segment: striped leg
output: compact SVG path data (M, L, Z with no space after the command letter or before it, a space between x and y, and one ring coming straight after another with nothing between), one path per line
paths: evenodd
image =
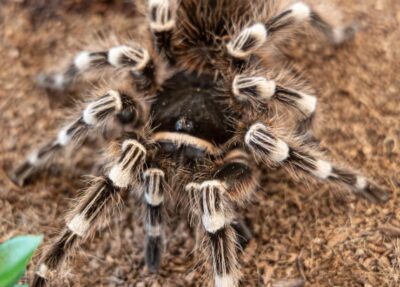
M230 198L234 199L234 201L239 203L248 200L251 195L256 189L258 185L258 174L255 174L250 165L248 154L242 150L236 149L228 153L224 159L222 164L218 166L213 175L213 178L222 182L225 182L227 192L229 193ZM251 231L249 229L242 220L235 218L234 219L231 224L236 233L239 246L243 249L247 246L252 237Z
M171 49L171 40L176 23L175 21L176 15L176 8L177 4L175 0L149 0L149 9L150 27L154 35L155 41L158 51L163 52L167 59L173 64L174 60Z
M256 123L250 127L245 136L245 144L252 153L256 159L268 165L273 165L280 164L290 169L299 170L318 179L326 181L339 183L351 189L356 194L362 196L371 201L377 203L382 203L388 200L389 196L384 189L362 175L354 171L335 166L331 163L319 157L312 152L310 148L303 147L299 148L289 145L285 142L275 136L271 128L262 123Z
M325 35L333 44L337 45L353 38L357 30L355 26L334 27L329 24L317 13L306 4L302 2L296 2L280 13L270 19L265 23L257 23L244 29L227 44L227 51L234 59L243 60L259 49L268 39L280 34L285 30L295 28L300 24L308 21Z
M200 198L199 203L202 223L207 233L207 248L211 254L214 273L215 287L233 287L238 286L240 277L237 259L237 250L236 246L237 242L236 233L234 229L231 225L232 221L232 213L230 205L226 197L226 191L225 184L217 180L212 181L205 181L200 186Z
M238 203L243 202L254 192L258 184L258 177L250 167L249 156L244 150L234 149L228 153L221 163L216 168L213 172L213 179L224 182L226 190L229 194L229 197ZM185 188L189 198L189 207L191 218L191 225L196 225L201 214L199 213L200 207L200 197L201 193L200 184L192 182L188 184ZM238 243L241 249L244 249L252 238L251 232L243 221L234 217L231 224L237 235Z
M77 244L81 238L86 238L93 233L97 225L101 224L109 210L115 207L121 191L125 190L139 179L139 173L143 165L146 154L146 150L143 145L135 140L125 140L122 144L119 158L111 167L107 175L93 181L92 184L74 209L65 229L61 233L54 243L49 248L42 258L31 286L34 287L45 286L48 279L49 272L59 269L64 260Z
M144 193L145 207L145 221L144 223L147 235L147 238L145 252L145 261L150 271L157 272L159 268L164 247L163 222L163 210L164 190L166 185L164 172L157 168L148 168L143 174L145 185Z
M279 85L274 80L270 80L264 77L255 76L237 75L234 79L232 85L232 92L236 99L241 102L246 103L248 102L253 104L256 109L259 105L259 103L266 103L271 100L274 100L286 106L294 109L300 113L302 117L298 124L298 132L303 136L313 137L310 130L315 116L315 112L317 104L317 99L315 96L299 91Z
M239 149L235 149L227 153L221 164L218 165L214 171L213 175L213 179L221 181L225 183L227 191L229 194L230 198L234 198L235 202L239 202L248 199L251 194L256 190L258 183L258 174L256 175L251 167L249 156L244 150Z
M133 76L145 78L149 81L153 80L154 69L152 60L149 53L146 49L136 46L119 45L121 46L116 46L107 51L91 52L87 51L83 51L77 54L70 65L64 72L54 73L47 75L40 75L38 79L40 85L46 88L62 90L68 87L79 74L86 72L95 68L103 68L107 66L118 68L129 67Z
M15 183L22 186L32 174L44 166L50 161L59 153L67 147L78 146L87 135L89 131L98 130L102 130L107 122L114 117L117 117L122 124L130 123L136 125L142 124L143 120L142 103L137 102L129 96L113 90L106 94L86 104L81 113L76 119L68 123L60 130L55 138L39 149L32 152L28 157L14 172L12 176Z
M353 39L358 31L358 27L355 25L351 25L340 27L335 27L330 24L323 19L319 14L312 10L311 17L311 24L317 29L323 33L330 42L334 45L339 45Z
M274 34L287 28L295 27L300 23L302 23L310 18L311 10L307 5L301 2L297 2L286 9L282 12L265 23L257 23L244 29L227 44L227 51L235 59L243 60L259 49L267 41L267 37L273 36Z

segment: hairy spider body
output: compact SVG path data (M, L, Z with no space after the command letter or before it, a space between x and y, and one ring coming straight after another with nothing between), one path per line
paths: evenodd
M156 101L152 106L154 117L155 132L163 133L173 133L178 136L184 134L197 138L199 142L203 141L215 150L220 146L227 142L233 135L233 126L228 122L229 116L227 106L217 101L220 93L217 89L212 78L205 76L198 76L191 74L179 73L174 75L166 81ZM190 157L189 153L184 155ZM155 138L159 137L156 133Z
M333 27L319 13L303 2L274 1L182 0L179 4L173 0L151 0L147 3L136 2L137 8L144 7L143 23L149 23L142 38L138 41L115 45L107 49L79 52L65 71L39 76L39 83L46 88L64 89L73 83L77 76L95 69L121 69L122 73L115 74L118 84L117 88L96 92L92 100L88 100L77 115L60 130L53 140L33 152L14 172L12 179L21 186L66 147L78 145L90 132L103 129L114 119L128 130L111 145L103 174L92 181L67 219L66 227L43 256L36 273L32 286L45 286L53 270L58 269L80 240L89 236L104 219L106 212L114 208L122 192L130 190L143 201L146 237L145 260L149 269L155 271L159 268L164 244L164 210L181 204L185 212L190 213L194 224L202 227L203 247L213 267L215 287L238 286L241 277L238 259L238 245L243 247L251 236L246 226L241 222L237 207L247 205L258 185L259 175L268 167L282 166L290 172L297 172L316 179L338 185L374 202L384 202L389 198L383 188L359 173L332 163L322 157L312 127L317 101L311 90L282 67L275 55L286 38L308 23L320 31L334 44L339 44L354 36L354 26Z

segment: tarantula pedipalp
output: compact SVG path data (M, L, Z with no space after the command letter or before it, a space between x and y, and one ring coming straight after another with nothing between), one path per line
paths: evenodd
M86 51L79 53L65 71L41 77L40 82L47 87L62 89L73 83L77 75L96 68L121 68L123 73L118 73L117 77L120 87L99 94L85 105L79 115L59 131L55 139L32 153L25 162L16 169L13 179L21 185L67 146L78 145L90 132L103 129L114 118L131 130L119 138L109 151L109 163L103 176L94 179L68 218L66 227L44 255L33 282L33 286L46 286L50 272L59 268L81 238L86 238L102 220L108 209L114 208L121 192L133 189L143 200L145 208L145 227L147 235L145 259L150 270L158 270L163 246L163 210L185 200L189 211L204 228L206 249L211 255L215 286L238 286L240 279L240 270L237 258L237 242L248 237L245 226L239 222L235 207L249 198L256 188L260 168L279 165L325 181L341 185L375 202L384 202L388 197L381 187L357 172L337 166L322 158L316 150L311 125L316 109L316 98L298 83L288 80L287 71L278 71L269 57L272 47L307 22L325 34L332 43L338 44L352 37L355 31L353 27L334 28L306 4L301 2L290 4L285 1L241 1L207 0L203 1L183 0L179 4L171 0L150 0L147 7L150 31L154 41L119 45L106 50ZM283 117L276 117L276 110L295 114L295 127ZM294 128L296 137L284 134Z

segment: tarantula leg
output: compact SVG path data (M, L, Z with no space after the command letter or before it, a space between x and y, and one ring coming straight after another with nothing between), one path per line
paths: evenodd
M270 100L275 100L286 106L293 108L301 113L303 117L298 126L298 131L300 135L311 136L309 132L312 125L317 104L317 98L312 95L286 87L279 85L273 80L269 80L264 77L240 75L236 75L232 84L232 93L239 102L255 102L257 107L259 102L266 102Z
M267 31L264 24L258 23L244 29L234 38L227 44L227 48L228 52L231 56L235 58L242 59L247 57L259 48L266 42L267 38Z
M219 164L213 172L213 179L225 182L226 189L230 196L237 202L246 200L251 193L254 192L258 184L258 176L256 176L250 166L248 154L243 151L244 150L234 149L226 155L221 164ZM189 208L191 212L191 224L194 224L193 219L197 219L200 215L195 213L199 210L200 202L199 204L200 184L192 182L187 185L185 189L188 193L189 201ZM238 243L243 250L252 238L251 232L244 222L238 219L234 218L231 225L237 233Z
M65 228L43 256L41 260L31 287L45 286L48 279L49 272L54 271L60 268L64 260L77 244L80 239L89 237L94 231L96 226L100 224L104 218L108 210L113 209L118 201L120 193L136 182L139 177L139 173L143 166L146 154L146 150L144 146L136 140L128 139L122 143L119 157L113 164L106 175L100 178L94 180L88 190L75 207L69 220Z
M145 186L144 197L146 206L145 209L146 214L145 217L145 226L147 237L145 252L145 261L150 271L154 272L158 271L161 261L162 252L164 247L163 228L163 212L164 190L166 185L164 172L160 169L156 168L150 168L145 170L143 174Z
M290 6L282 12L276 16L267 21L266 26L269 33L274 33L290 27L297 24L297 23L301 23L310 19L311 14L312 10L308 5L302 2L296 2Z
M248 154L242 150L236 149L229 152L223 160L223 163L214 171L213 178L220 181L225 182L227 191L232 198L235 198L235 202L243 202L256 190L258 183L258 177L251 168ZM236 232L239 246L243 249L247 246L252 237L251 231L249 229L242 220L234 219L231 224L235 231Z
M297 2L292 5L282 12L265 23L257 23L249 27L245 28L227 44L228 53L234 58L242 60L248 57L262 46L267 41L267 37L285 28L301 23L310 18L311 11L308 5L301 2Z
M149 9L150 27L154 35L155 41L158 51L162 52L166 57L170 63L174 64L174 58L172 54L171 47L171 41L174 29L176 24L175 20L176 16L176 0L149 0Z
M348 41L352 40L355 36L358 30L357 25L351 25L340 27L334 27L323 19L316 11L312 11L311 16L311 24L317 29L322 32L333 45L339 45Z
M237 242L240 248L240 250L244 250L247 246L253 237L253 235L250 229L243 220L238 219L234 219L231 224L232 228L236 231Z
M258 177L250 166L249 155L243 150L235 149L227 153L221 164L217 166L213 173L213 179L223 181L226 185L227 192L229 193L230 197L235 198L235 201L240 201L248 199L248 196L256 190L258 183Z
M141 104L130 97L115 90L111 90L104 95L86 104L81 113L76 119L68 123L62 127L55 138L37 150L33 151L23 163L17 167L11 177L16 184L23 186L26 181L34 173L51 161L54 157L67 147L77 147L88 134L91 130L102 130L107 122L116 116L120 122L125 124L130 123L136 126L141 125L144 120Z
M282 165L291 169L302 171L318 179L330 182L335 182L343 185L349 188L357 195L362 196L375 203L384 203L390 198L384 189L357 172L335 166L329 162L312 153L310 148L306 149L305 146L298 148L290 145L275 136L271 128L263 123L255 123L250 127L245 136L245 144L257 160L269 165Z
M153 78L152 74L154 69L152 60L149 53L146 49L140 47L134 46L121 45L113 47L107 51L101 51L95 52L83 51L77 54L67 69L63 72L53 73L46 75L39 75L38 80L40 86L51 89L62 90L68 87L79 74L95 68L100 68L110 66L117 68L129 67L133 75L138 76L138 75Z
M234 287L239 285L239 274L237 258L237 250L236 246L237 242L236 233L231 225L232 221L230 206L225 194L226 190L223 182L215 180L213 181L205 181L200 186L200 209L202 222L207 234L207 247L210 251L213 265L216 287Z

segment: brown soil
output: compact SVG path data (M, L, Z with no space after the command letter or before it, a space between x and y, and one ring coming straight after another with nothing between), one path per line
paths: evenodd
M345 201L335 195L328 185L306 185L284 176L283 171L274 171L266 175L258 201L248 209L246 217L254 233L254 238L241 257L246 286L298 286L281 280L303 278L308 286L400 286L400 200L398 196L400 184L400 66L400 2L396 0L373 0L355 1L331 0L344 12L345 18L357 20L363 27L354 42L338 49L308 40L298 48L291 49L290 55L296 64L319 91L320 110L324 120L318 132L323 147L328 148L332 157L358 168L387 186L392 191L393 199L383 206L374 206L362 200ZM43 233L47 242L63 224L62 215L82 186L81 176L91 172L91 158L80 156L64 157L34 183L22 189L14 186L7 177L9 170L36 144L57 127L65 109L34 84L35 76L41 71L57 68L66 51L73 51L77 41L99 29L109 26L122 30L135 28L130 20L134 12L129 3L121 1L70 1L14 0L0 3L0 128L1 132L0 157L0 242L14 235L32 233ZM168 240L161 271L158 275L151 274L145 269L143 261L143 230L140 220L136 220L130 199L120 216L112 218L110 228L99 232L70 263L65 277L54 280L54 286L200 286L204 277L196 267L196 261L192 251L194 242L185 221L172 219L167 232ZM92 155L90 145L86 145L81 154ZM31 278L34 269L32 264L25 279Z

